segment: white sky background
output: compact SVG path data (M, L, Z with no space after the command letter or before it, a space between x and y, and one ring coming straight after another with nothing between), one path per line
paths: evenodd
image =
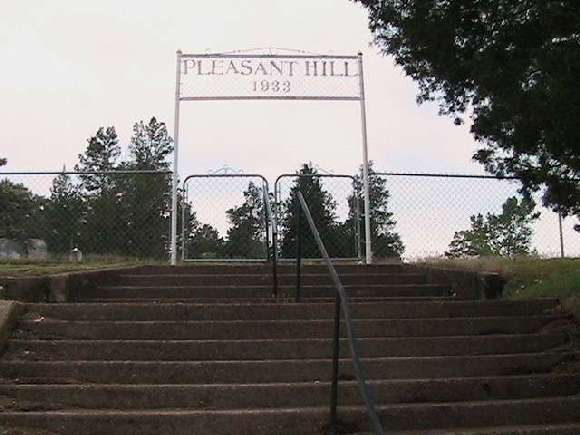
M134 122L155 116L167 124L172 135L173 127L175 72L175 50L182 49L185 53L226 51L271 46L334 54L364 53L370 159L374 160L377 171L484 173L480 165L470 161L476 146L466 126L456 127L450 118L440 117L434 104L416 106L416 85L375 48L369 47L372 37L367 27L367 11L347 0L213 0L156 0L0 0L0 157L8 157L8 166L2 170L17 171L61 170L64 164L71 170L86 147L86 140L101 126L115 125L126 153ZM308 160L334 173L354 173L361 161L360 109L357 102L186 102L182 104L180 174L207 173L225 166L265 175L272 185L277 174L294 171ZM405 232L405 221L429 233L429 222L412 220L428 214L419 210L417 215L399 216L400 231ZM551 218L547 229L539 234L553 250L558 247L557 231ZM441 198L454 204L453 196L474 193L460 191ZM452 217L429 215L433 222L450 221ZM470 215L466 208L464 220Z
M65 163L70 169L86 146L86 140L100 126L115 125L123 144L128 143L133 123L154 115L166 122L172 132L176 48L187 52L222 51L271 46L341 54L365 53L370 158L376 161L377 169L396 171L437 171L481 173L481 167L470 160L475 147L466 127L455 127L451 119L438 116L435 105L416 106L416 87L393 63L368 45L372 38L367 26L367 14L362 8L346 0L254 0L188 1L36 0L24 1L0 0L0 153L9 159L8 170L60 170ZM302 162L311 160L327 170L352 173L361 160L360 117L357 102L191 102L182 104L181 174L211 171L226 165L249 172L259 172L271 178L282 172L293 172Z

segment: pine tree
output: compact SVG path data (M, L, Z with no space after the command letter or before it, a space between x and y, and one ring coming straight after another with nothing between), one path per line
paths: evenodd
M266 257L265 234L265 222L263 194L263 189L250 182L247 189L244 193L244 202L242 205L229 209L226 213L231 225L227 233L227 241L225 247L226 255L231 258L236 258L257 259Z
M370 225L373 255L380 258L399 257L403 254L405 249L399 234L395 232L396 223L393 213L388 209L390 194L387 187L387 180L377 175L373 168L372 160L369 164ZM357 218L357 201L358 203L358 226L360 237L360 251L364 252L366 239L365 234L363 168L362 165L353 183L353 194L348 198L349 208L349 217L344 226L351 246L355 245Z
M54 179L52 185L46 211L47 225L46 240L48 248L51 253L56 253L61 254L69 252L72 248L78 245L81 237L82 223L84 213L84 206L79 187L73 184L70 175L66 174L66 169L63 168L63 172Z
M281 206L281 224L282 228L280 249L282 257L289 258L296 256L296 245L298 229L297 216L297 193L301 192L309 208L314 221L330 256L340 256L343 251L339 228L336 222L336 203L329 192L323 189L320 177L316 177L317 171L311 164L304 164L298 173L294 184L291 189L289 198ZM320 258L320 251L304 216L301 220L302 248L302 255L306 258Z
M533 231L530 225L539 218L540 214L534 212L535 205L529 198L520 200L516 197L509 197L502 207L502 214L496 215L488 212L486 216L479 214L471 216L471 228L467 230L456 232L448 250L445 254L447 257L496 256L513 257L523 255L529 255L534 252L531 247Z
M143 121L140 121L133 126L133 134L129 148L134 169L141 170L151 170L160 171L169 169L169 163L167 159L173 151L173 140L169 135L166 126L164 122L158 122L156 118L152 117L146 125Z
M122 205L124 218L128 224L128 238L131 251L142 257L155 258L162 258L167 253L167 233L170 223L171 199L171 178L168 174L134 174L122 177L123 183L123 192L126 192L126 198ZM134 170L161 171L167 171L169 167L168 156L173 152L173 140L168 134L165 124L152 117L146 125L142 120L133 126L133 134L129 148L130 154L130 161L124 165L124 169Z
M124 194L118 190L119 177L105 172L117 170L118 166L117 160L121 152L117 135L114 127L100 127L95 136L88 139L88 144L85 154L79 155L79 164L75 166L75 170L81 172L99 172L94 174L80 175L82 192L86 205L86 212L83 220L85 227L80 248L87 253L122 255L130 249L128 245L126 223L120 216L119 212Z
M224 252L224 241L219 235L219 231L209 224L203 224L199 222L195 213L190 208L190 212L186 216L187 222L187 227L185 236L186 244L186 258L191 259L209 259L218 258L222 256Z
M88 145L85 153L78 156L80 163L75 166L75 171L82 172L105 172L117 170L117 160L121 153L121 150L115 128L111 126L106 128L100 127L97 131L96 135L88 139ZM103 194L114 189L114 184L115 180L110 175L102 174L90 174L81 176L82 184L83 188L89 193Z

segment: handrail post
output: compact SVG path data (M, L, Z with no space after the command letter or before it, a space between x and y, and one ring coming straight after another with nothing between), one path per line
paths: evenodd
M273 277L273 298L277 298L278 294L278 287L277 264L277 236L276 232L273 232L272 237L272 265L273 271L272 269Z
M340 356L340 330L341 308L341 298L337 292L335 302L334 326L333 349L332 383L331 386L330 411L330 435L337 435L337 417L338 395L339 358Z
M379 417L376 411L374 395L372 393L367 384L365 372L363 364L359 356L360 355L358 338L353 330L352 319L347 295L336 270L330 258L314 222L308 206L302 194L297 191L297 196L309 227L321 254L329 270L330 275L337 291L337 296L340 300L341 304L337 304L339 310L344 315L344 319L354 372L359 385L360 391L365 404L366 410L376 435L384 435L384 430ZM338 388L338 381L339 349L337 345L334 362L337 364L336 373L336 383ZM335 316L335 323L340 321L340 316ZM331 402L331 419L332 417L332 408L336 407ZM335 334L340 339L340 333ZM336 415L334 418L336 423Z
M302 245L301 222L302 208L298 197L297 195L296 202L296 219L297 223L296 234L296 255L297 253L296 262L296 287L295 302L300 302L301 298L301 277Z

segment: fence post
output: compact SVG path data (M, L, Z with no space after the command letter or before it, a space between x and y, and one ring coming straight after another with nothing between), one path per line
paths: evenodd
M365 91L364 84L363 59L362 54L360 51L358 57L358 68L359 76L360 98L361 120L363 147L363 175L364 197L365 234L365 242L366 264L372 264L373 260L371 235L370 224L370 198L369 175L368 144L366 109Z
M178 49L176 59L176 74L175 97L174 128L174 156L173 167L172 190L172 204L171 227L171 265L176 265L177 261L177 215L178 209L177 198L179 177L178 176L179 134L180 100L181 72L181 62L182 54L181 50Z
M302 245L301 217L302 213L301 206L298 196L296 198L296 218L297 222L296 247L296 286L295 302L300 302L301 298L301 277Z
M560 245L561 257L561 258L565 258L564 241L563 233L562 216L561 212L558 212L559 224Z

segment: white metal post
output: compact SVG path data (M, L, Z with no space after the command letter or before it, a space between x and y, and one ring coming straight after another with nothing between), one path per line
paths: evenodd
M565 258L564 241L562 220L562 213L558 211L559 226L560 244L560 248L561 258Z
M171 234L171 265L176 265L177 261L177 225L178 203L178 187L179 179L178 175L179 137L180 100L181 72L181 63L182 53L179 49L176 54L176 74L175 97L174 128L174 152L173 169L172 192L172 211Z
M358 67L359 77L360 95L361 121L363 149L363 174L364 196L365 233L365 240L366 264L372 264L373 260L371 235L370 220L370 199L369 176L368 144L367 133L366 108L363 69L363 56L360 51L358 54Z

